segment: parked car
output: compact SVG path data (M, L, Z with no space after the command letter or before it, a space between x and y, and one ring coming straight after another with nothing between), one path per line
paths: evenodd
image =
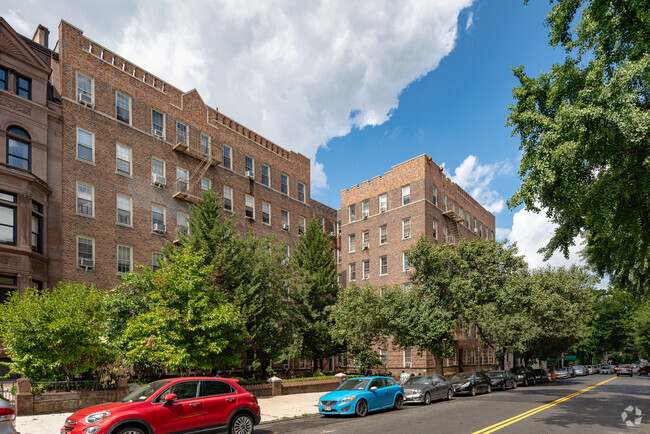
M650 373L650 365L642 365L644 366L640 366L637 371L639 376L644 375L648 376Z
M605 365L600 368L600 374L612 374L616 371L614 371L614 367L610 365Z
M571 366L567 366L569 367L566 367L568 373L568 377L571 378L575 378L576 376L576 374L574 368Z
M586 376L587 374L585 367L582 365L578 365L574 366L574 369L576 376Z
M565 379L569 378L569 373L567 369L568 368L557 368L555 371L556 380L557 379Z
M14 426L15 415L15 411L13 406L8 402L1 397L0 398L0 434L13 434L17 433Z
M593 367L594 374L598 374L600 373L600 369L601 369L599 365L595 365L591 366Z
M221 378L197 377L189 377L155 381L148 384L131 393L119 402L100 404L77 411L66 420L61 432L85 434L90 433L109 432L113 434L144 434L154 432L158 434L222 429L238 433L252 433L254 426L260 422L260 408L255 396L241 387L236 380Z
M542 369L534 369L535 379L536 383L548 383L548 374L546 370Z
M504 390L506 390L508 387L515 388L517 387L517 382L513 374L508 370L500 370L496 371L490 371L485 374L490 377L491 385L492 389L498 388Z
M467 372L461 372L456 374L450 379L454 386L454 394L463 393L468 393L473 396L480 392L491 393L491 382L489 377L480 372L469 371Z
M404 399L404 389L391 378L374 376L375 377L360 377L347 380L333 391L321 396L318 403L319 413L323 415L337 415L346 414L364 417L370 412L391 407L398 410L403 407Z
M517 381L517 384L520 385L527 386L531 384L535 385L535 375L533 370L530 366L521 367L514 367L510 370L514 375Z
M404 402L417 402L429 405L432 399L446 399L451 400L453 396L453 384L443 376L439 375L420 375L409 378L403 386L404 392Z
M631 365L627 364L621 364L616 374L617 376L624 375L628 375L633 376L633 371Z

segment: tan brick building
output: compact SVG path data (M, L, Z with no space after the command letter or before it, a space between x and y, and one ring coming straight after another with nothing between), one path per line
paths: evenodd
M461 238L494 238L495 218L474 199L445 175L441 167L435 164L430 156L422 155L395 166L383 176L378 176L341 192L341 209L337 212L340 225L340 258L339 267L340 279L343 285L353 282L381 287L391 285L410 286L410 269L406 255L422 234L439 243L453 244ZM457 330L455 336L457 341L456 356L445 361L450 371L482 365L490 365L496 362L493 352L480 349L474 326L464 330ZM388 369L394 372L403 369L416 372L431 371L435 368L434 358L429 354L417 354L416 350L392 348L378 349Z

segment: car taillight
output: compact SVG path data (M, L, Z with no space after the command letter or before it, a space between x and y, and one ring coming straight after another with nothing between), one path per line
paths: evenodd
M0 408L0 421L14 420L15 418L15 412L13 408Z
M250 396L253 401L257 404L258 404L259 406L258 401L255 395L253 394L250 395Z

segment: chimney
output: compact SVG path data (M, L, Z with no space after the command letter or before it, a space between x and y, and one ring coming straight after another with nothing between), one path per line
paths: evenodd
M33 41L45 47L46 48L50 48L48 47L49 37L49 33L50 33L48 29L42 25L39 24L33 37Z

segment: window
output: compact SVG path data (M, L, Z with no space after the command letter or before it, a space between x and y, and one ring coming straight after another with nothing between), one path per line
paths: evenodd
M287 175L283 173L281 175L281 193L287 195L289 194L288 183L288 175Z
M388 351L385 349L380 349L380 360L382 364L382 365L386 366L388 362L387 355L388 357Z
M90 216L94 216L94 187L91 185L79 182L77 182L77 206L76 210L77 214L80 214Z
M164 137L164 129L165 131L164 124L165 126L164 118L164 114L152 108L152 134L159 137Z
M117 173L127 175L131 175L131 148L125 146L118 143L116 149Z
M364 261L363 262L363 279L369 279L370 275L370 261L368 260Z
M350 253L354 253L356 250L356 239L355 234L351 234L353 235L349 235L349 251Z
M116 92L116 116L117 120L130 124L131 108L131 99L127 96L119 92Z
M177 212L177 218L176 216L177 224L177 232L179 239L181 235L181 234L185 236L189 236L189 215L185 213L181 212Z
M254 159L246 154L245 159L245 175L248 176L254 176Z
M165 207L156 204L152 204L152 227L154 231L161 232L165 232Z
M387 257L385 256L381 257L380 258L380 275L387 275Z
M349 221L352 222L356 221L356 205L350 205L349 208Z
M262 204L262 222L265 224L271 224L271 205L268 203L263 201Z
M474 216L473 221L473 230L476 234L477 230L477 220Z
M165 162L156 158L152 158L151 169L152 171L152 175L158 175L164 177L165 175Z
M412 349L406 349L403 351L404 367L407 368L411 368L412 366Z
M17 210L16 206L17 202L17 196L14 194L0 192L0 244L16 245Z
M442 209L443 211L447 211L447 195L443 193L442 198Z
M0 89L7 90L8 90L8 70L4 68L0 68Z
M230 169L232 169L232 150L230 146L224 144L223 147L223 164L222 162L223 167Z
M282 229L287 230L289 230L289 226L290 222L289 217L289 213L288 211L283 209L281 212L281 217Z
M39 253L43 253L43 205L39 203L32 201L31 241L31 246L32 250Z
M290 247L287 245L285 245L284 248L284 256L282 262L284 264L288 264L288 263L290 256Z
M403 252L403 271L405 272L410 271L411 268L410 263L408 259L409 252Z
M306 224L306 218L301 216L299 216L299 224L298 228L299 234L303 234L305 232Z
M261 177L261 181L263 185L268 186L270 185L270 169L268 165L262 164L261 167L262 176Z
M444 227L443 228L443 236L442 240L445 245L448 241L448 230L446 226Z
M177 168L176 172L177 184L177 192L183 192L183 193L188 191L188 171L184 169L180 168Z
M246 194L245 197L245 213L246 217L254 220L255 216L255 200L253 196Z
M221 395L235 393L235 391L233 387L225 382L221 381L204 381L203 383L202 396L206 397L211 396Z
M407 239L411 237L411 220L412 219L408 218L402 221L403 239Z
M387 194L384 193L379 196L379 212L382 213L387 211Z
M224 186L224 199L223 206L224 210L229 211L233 211L233 204L232 200L233 192L232 188L227 186Z
M466 212L464 225L469 229L470 226L471 216L469 212Z
M16 91L17 95L21 97L26 99L31 100L31 79L18 75L16 77Z
M77 265L85 267L89 266L92 267L93 265L88 264L94 264L94 239L79 236L77 239Z
M433 230L432 235L434 240L437 240L438 238L438 222L437 220L433 220Z
M2 274L0 277L0 305L8 298L10 294L13 290L17 289L17 276L12 275L8 275Z
M162 268L161 264L164 262L164 256L162 253L156 252L152 252L152 269L154 272Z
M77 128L77 158L83 160L90 162L94 162L94 134L90 132L84 130L80 128Z
M364 231L362 234L362 246L364 250L369 248L370 246L369 242L370 234L369 236L369 231Z
M132 255L132 250L130 246L118 245L117 248L117 272L121 274L122 273L126 273L131 271Z
M366 200L362 201L362 218L366 218L369 217L369 200Z
M6 144L7 144L6 151L7 155L6 160L8 164L27 170L31 170L31 146L29 133L22 128L16 126L12 126L7 129Z
M117 194L117 223L120 224L130 226L132 225L131 219L132 211L132 201L131 197L125 195Z
M351 281L355 281L356 279L356 265L355 263L351 263L350 265L349 263L349 280Z
M325 221L323 217L319 217L318 219L318 223L320 227L322 232L325 233Z
M340 264L342 261L342 254L340 249L337 249L336 252L337 259L337 263Z
M83 102L92 106L93 102L93 80L89 77L79 72L76 73L77 97L77 101Z
M410 203L411 202L410 189L410 185L407 185L402 187L402 205L406 205Z
M432 201L433 205L437 207L438 205L438 191L437 187L434 186L433 189Z
M384 225L379 227L379 244L382 245L387 243L387 225Z
M305 185L302 183L298 182L298 199L299 201L304 203L305 201Z
M201 133L200 140L200 154L202 158L209 158L211 154L210 141L210 136L209 136L205 134Z
M211 190L211 180L210 180L206 178L201 178L201 193L206 192Z
M177 127L176 125L177 132L177 136L176 140L177 144L182 144L187 146L189 142L188 137L188 129L187 125L177 121Z

